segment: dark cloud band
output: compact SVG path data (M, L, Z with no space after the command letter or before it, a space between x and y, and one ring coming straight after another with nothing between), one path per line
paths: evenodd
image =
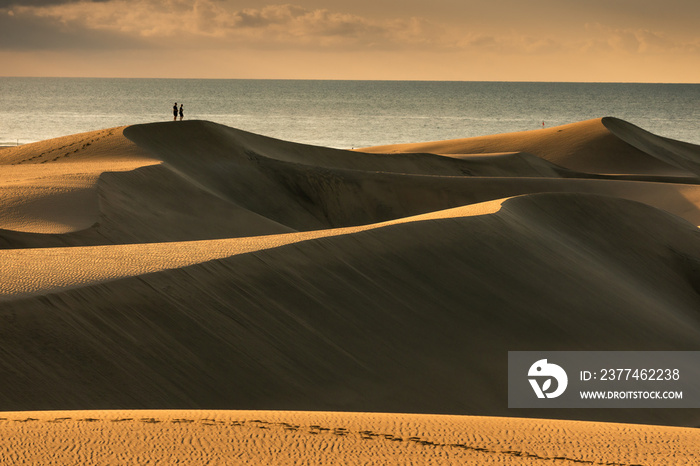
M71 50L103 50L108 51L120 49L142 49L148 45L139 38L112 31L96 31L87 29L76 24L67 27L49 18L44 18L28 15L17 15L13 16L0 14L0 51L9 50L22 51L45 50Z
M4 8L16 6L44 6L62 4L73 3L79 0L0 0L0 8ZM85 0L91 2L106 2L110 0Z

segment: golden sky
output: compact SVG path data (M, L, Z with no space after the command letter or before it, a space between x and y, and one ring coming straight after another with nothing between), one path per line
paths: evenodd
M335 0L294 0L290 3L241 0L0 0L0 75L15 76L344 79L531 81L700 82L700 1L696 0Z

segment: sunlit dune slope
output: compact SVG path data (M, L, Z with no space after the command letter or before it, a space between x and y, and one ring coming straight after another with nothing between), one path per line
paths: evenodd
M114 128L70 136L4 149L0 155L0 229L29 233L64 234L87 229L100 220L100 209L98 183L101 175L106 172L125 172L159 162L122 136L122 128Z
M181 267L244 253L274 248L285 245L325 237L346 235L394 224L477 215L498 212L503 201L497 200L381 223L362 226L272 235L212 240L128 244L101 246L39 248L6 250L0 252L0 276L6 277L0 284L0 300L22 298L28 296L53 292L125 277Z
M38 247L190 240L289 232L294 230L262 217L212 192L134 144L123 136L123 127L81 134L55 140L11 148L4 152L0 160L5 166L0 177L6 194L0 201L0 237L0 245L7 247ZM196 214L199 220L191 221Z
M700 445L700 432L696 429L625 424L485 417L366 413L250 411L75 411L3 413L0 423L0 461L6 464L24 462L38 464L299 464L327 465L348 464L378 465L395 464L488 464L538 465L546 464L639 465L698 464Z
M455 140L391 145L362 149L363 152L382 153L413 152L427 152L441 154L473 154L520 151L530 153L559 166L586 173L676 175L699 174L698 156L700 146L658 137L624 121L610 117L601 118L538 130L477 137Z

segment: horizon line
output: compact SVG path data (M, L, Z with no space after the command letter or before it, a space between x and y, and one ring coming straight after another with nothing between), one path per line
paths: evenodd
M511 83L520 84L532 83L555 84L559 83L564 84L668 84L691 85L700 85L700 82L672 82L650 81L562 81L514 80L465 80L443 79L352 79L330 78L215 78L190 77L188 78L156 77L84 76L6 76L0 75L0 79L4 78L13 79L117 79L128 80L132 79L137 80L181 80L224 81L319 81L328 82L332 81L339 82L430 82L461 83Z

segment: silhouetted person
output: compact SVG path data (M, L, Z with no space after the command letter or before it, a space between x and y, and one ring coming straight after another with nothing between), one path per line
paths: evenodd
M180 121L182 121L182 120L184 116L183 104L181 104L179 110Z
M175 102L173 109L174 121L177 120L178 112L177 102L176 104Z

